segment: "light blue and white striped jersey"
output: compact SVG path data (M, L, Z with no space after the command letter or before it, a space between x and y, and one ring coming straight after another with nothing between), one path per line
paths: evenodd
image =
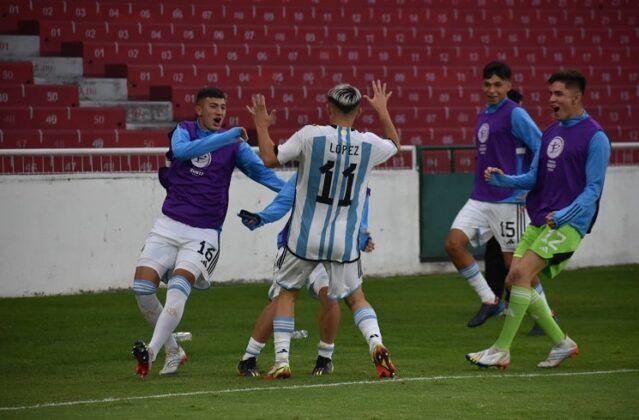
M299 162L295 199L288 238L288 249L298 257L309 260L318 261L352 262L360 258L358 243L359 232L370 172L374 166L384 162L398 151L393 142L368 132L364 133L346 127L307 125L294 134L288 141L278 147L278 159L281 164L294 160Z

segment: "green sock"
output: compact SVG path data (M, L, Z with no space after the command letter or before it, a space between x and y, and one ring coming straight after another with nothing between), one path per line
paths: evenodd
M565 339L565 334L554 319L553 319L551 310L542 297L533 289L530 304L528 308L528 312L535 321L543 330L553 343L553 345L558 344Z
M519 286L512 286L511 291L509 304L502 330L494 346L502 350L506 350L510 349L513 340L519 328L523 318L527 310L531 300L531 288L527 288Z

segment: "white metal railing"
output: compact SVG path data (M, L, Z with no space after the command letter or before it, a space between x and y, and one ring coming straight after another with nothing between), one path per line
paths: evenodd
M22 149L0 149L0 158L4 156L15 157L40 157L44 167L45 159L50 158L70 156L93 156L98 158L108 156L126 157L143 156L154 156L157 158L162 157L169 149L165 147L120 147L116 148L54 148L32 149L26 148ZM410 153L410 164L409 168L415 170L417 167L416 148L413 146L401 146L400 151L404 153ZM89 172L103 172L110 169L97 162L98 170L89 170ZM50 171L35 170L37 171L27 171L19 173L54 173ZM64 173L71 172L85 172L80 168L75 168L72 170L65 170ZM153 171L153 168L146 169L142 168L139 172ZM1 168L3 173L7 175L7 171ZM258 147L252 147L257 153Z
M122 169L118 170L118 163L114 167L102 165L101 157L114 156L130 161L133 157L150 156L155 156L155 165L151 164L145 166L144 162L137 164L135 172L145 172L154 171L158 164L162 165L164 161L159 161L167 151L167 147L120 147L118 148L54 148L32 149L27 148L15 149L0 149L0 159L4 157L41 158L42 168L47 166L54 167L53 161L56 157L75 156L91 156L96 157L95 166L92 162L90 167L85 170L82 166L70 168L63 168L59 171L51 170L24 170L14 172L18 174L24 174L35 173L39 174L54 173L93 172L103 172L111 170L122 172L127 172ZM416 146L404 146L400 148L401 153L410 153L410 165L404 165L401 167L416 170L418 165ZM618 142L612 144L613 151L639 149L639 142ZM0 171L5 174L12 174L3 166ZM636 161L629 164L638 165Z

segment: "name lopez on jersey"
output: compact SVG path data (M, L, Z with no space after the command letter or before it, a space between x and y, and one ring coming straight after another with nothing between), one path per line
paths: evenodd
M359 150L360 146L358 145L352 145L348 146L342 145L338 145L331 143L329 149L330 153L341 154L347 154L353 156L359 156Z

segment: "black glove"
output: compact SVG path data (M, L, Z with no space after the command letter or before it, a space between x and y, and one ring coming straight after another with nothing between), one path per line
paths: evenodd
M259 214L249 212L245 210L241 210L238 214L242 221L245 226L251 230L254 230L264 224Z

